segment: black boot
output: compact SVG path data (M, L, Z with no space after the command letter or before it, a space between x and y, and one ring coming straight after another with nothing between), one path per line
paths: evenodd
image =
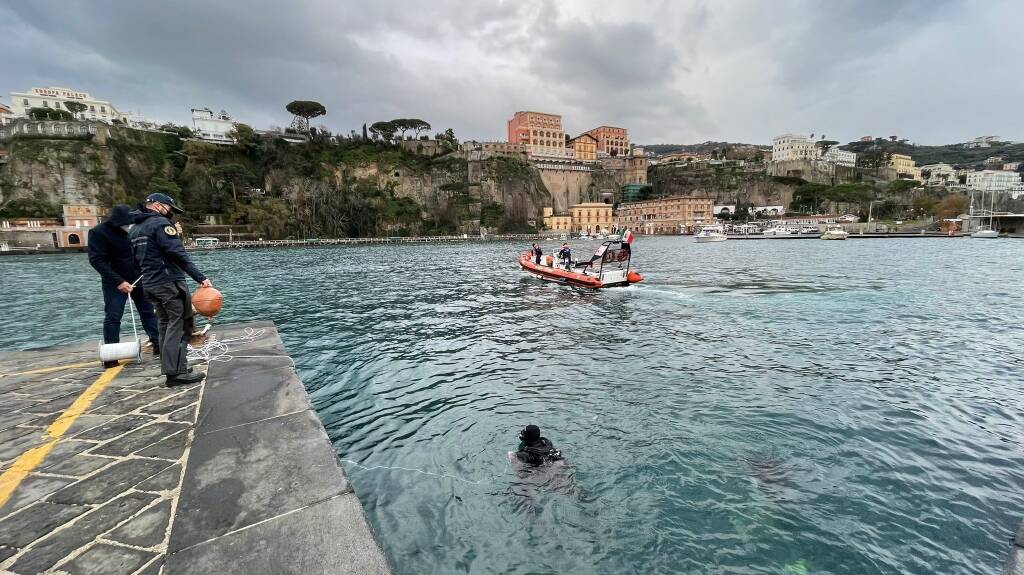
M167 376L166 382L166 386L170 387L180 385L186 385L198 383L205 379L205 374L196 372L191 373L187 373L171 376Z

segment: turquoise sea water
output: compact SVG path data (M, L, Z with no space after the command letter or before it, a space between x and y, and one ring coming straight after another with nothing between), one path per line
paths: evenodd
M743 241L696 245L691 238L639 238L634 263L647 277L645 284L595 294L542 283L517 271L513 258L524 247L510 243L398 246L204 253L195 259L227 296L221 321L274 319L340 455L374 470L344 464L397 573L650 573L977 574L998 572L1024 508L1024 241L966 239ZM59 343L100 336L99 280L82 256L0 259L1 350ZM506 462L518 429L535 422L568 458L569 466L546 474L520 474Z

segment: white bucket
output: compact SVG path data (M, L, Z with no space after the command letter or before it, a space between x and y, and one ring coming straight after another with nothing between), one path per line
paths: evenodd
M141 352L141 344L137 341L106 344L100 344L99 349L99 355L102 362L134 359L140 363L142 359Z

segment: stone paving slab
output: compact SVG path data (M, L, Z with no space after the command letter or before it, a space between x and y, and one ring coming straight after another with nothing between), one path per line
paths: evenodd
M168 410L153 406L172 397L180 398L173 404L175 409L197 409L203 387L165 389L157 362L127 365L89 407L89 413L81 414L0 510L0 572L21 575L41 573L76 573L130 575L146 571L158 575L165 555L171 508L180 493L180 478L195 420L171 421ZM0 418L0 471L9 468L27 448L50 441L46 428L105 372L96 360L96 343L86 345L17 352L0 353L0 394L15 398ZM91 360L96 365L10 377L10 373L76 364ZM107 538L115 536L120 539L145 542L142 546ZM172 446L156 447L173 436L177 438Z
M347 493L280 517L199 545L169 556L167 570L171 573L227 573L329 575L360 575L387 574L391 572L378 548L367 525L352 522L362 517L362 509L355 494Z
M215 327L212 331L218 339L253 336L232 344L233 361L213 363L207 383L167 389L155 361L126 365L78 418L0 509L0 574L178 575L188 573L389 573L389 568L272 322ZM52 441L46 429L104 373L96 359L96 342L0 354L0 473L10 468L28 449Z
M174 519L164 575L181 575L193 573L244 573L248 575L295 573L390 573L387 562L350 487L331 444L272 324L253 326L266 331L261 337L232 351L233 361L211 363L210 381L205 387L176 515Z

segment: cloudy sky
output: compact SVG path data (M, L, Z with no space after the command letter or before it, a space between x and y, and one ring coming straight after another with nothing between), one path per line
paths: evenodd
M627 127L637 143L694 143L713 139L768 144L772 136L785 132L814 133L845 141L865 135L905 137L926 144L958 142L982 134L1024 141L1024 77L1019 69L1024 50L1024 2L927 0L600 1L466 0L281 1L155 0L94 1L0 0L0 101L10 104L8 92L53 85L78 89L154 119L188 123L190 107L221 109L258 128L289 123L283 106L292 99L315 99L329 110L323 123L337 133L360 128L365 121L418 116L440 129L452 127L462 139L503 139L506 120L518 109L562 113L565 130L572 134L603 124Z

